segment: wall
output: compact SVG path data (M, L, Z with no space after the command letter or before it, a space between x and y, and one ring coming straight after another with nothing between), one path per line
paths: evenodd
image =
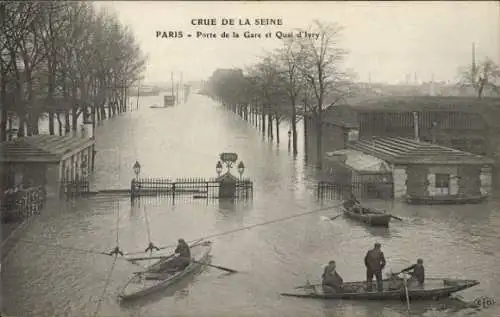
M46 186L47 196L50 197L57 197L59 194L59 189L60 185L59 181L59 175L60 165L58 164L47 164L46 167L46 182L47 180Z
M429 195L428 188L428 166L420 165L409 165L406 167L407 181L406 180L407 193L408 195L420 197L424 197Z
M491 195L493 183L492 176L492 171L491 167L481 168L480 179L481 185L480 189L481 195Z
M330 124L324 123L323 126L322 143L322 147L323 153L347 148L346 147L346 143L348 135L348 131L341 127ZM311 119L306 118L308 127L307 128L307 147L306 149L308 157L314 163L317 154L316 131L314 123Z
M459 184L459 190L458 194L466 196L479 196L481 193L481 181L480 177L481 171L481 166L467 165L463 165L458 168L458 173L460 178L458 182Z
M406 195L407 190L407 186L406 185L407 179L406 168L403 166L392 166L393 171L394 189L394 197L396 198L400 198Z

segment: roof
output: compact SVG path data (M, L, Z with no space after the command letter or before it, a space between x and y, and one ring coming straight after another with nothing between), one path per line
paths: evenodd
M352 142L348 145L349 148L360 151L366 154L370 154L384 160L394 164L428 164L451 165L461 164L484 165L491 165L495 162L492 159L466 152L425 142L421 142L411 139L399 137L388 137L384 138L374 138L371 140L360 140Z
M345 149L332 152L326 152L326 160L331 160L338 161L340 156L347 160L341 162L354 170L362 172L383 172L391 170L387 163L383 160L374 156L366 154L362 152L350 149Z
M56 163L71 153L90 146L96 142L92 139L79 137L47 135L34 135L36 136L31 136L14 139L15 140L0 143L0 162L35 162Z
M489 109L495 109L500 112L500 98L484 97L480 99L473 97L443 96L381 96L352 102L349 104L358 110L381 111L399 111L403 112L410 111L451 111L472 112L477 113Z

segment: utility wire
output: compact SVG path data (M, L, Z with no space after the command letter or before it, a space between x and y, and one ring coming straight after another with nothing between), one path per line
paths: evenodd
M74 247L65 246L60 244L54 244L42 243L38 241L23 239L21 239L16 242L28 243L26 244L32 244L43 247L54 248L59 248L59 249L71 251L85 253L101 255L103 255L106 253L99 251Z
M93 315L95 317L96 317L99 312L105 293L108 287L111 280L111 277L114 270L118 254L115 254L115 255L111 268L109 272L102 292L98 301L98 303L95 311Z
M255 228L288 220L305 216L335 208L336 208L342 205L341 203L332 206L315 209L311 211L306 212L289 216L276 219L259 223L241 227L236 229L231 230L206 236L190 241L191 242L198 240L203 240L222 236L234 233L241 231L248 230ZM159 247L160 250L171 248L175 247L177 245L166 245L168 246ZM144 251L139 251L137 252L130 252L126 255L132 255L144 253Z

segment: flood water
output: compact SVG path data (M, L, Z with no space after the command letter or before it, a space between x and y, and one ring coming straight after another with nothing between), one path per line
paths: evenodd
M405 221L392 221L389 230L375 230L341 218L329 222L320 217L336 215L336 209L214 237L212 263L241 271L231 275L210 267L170 290L158 293L141 301L124 305L116 300L119 290L138 267L123 260L117 260L106 288L103 293L113 262L112 257L96 253L110 250L118 244L124 252L137 252L147 248L149 226L151 239L157 246L171 246L180 237L191 240L287 216L338 204L336 200L319 202L315 200L313 170L305 166L301 153L294 161L287 148L287 125L283 124L280 147L263 140L259 132L249 124L205 97L193 94L187 104L165 109L151 109L149 105L162 104L162 96L141 98L141 109L107 121L95 131L98 151L93 185L95 189L128 188L133 175L132 166L136 159L142 164L141 177L213 177L219 152L236 152L246 165L245 175L254 180L254 200L234 204L185 198L173 201L169 198L143 199L132 206L128 197L100 195L89 199L51 204L30 228L2 265L3 307L8 316L93 316L99 306L98 316L402 316L408 316L405 302L386 302L327 301L279 297L279 293L289 291L306 280L319 281L324 264L334 258L345 281L363 280L365 276L363 257L376 241L381 242L388 262L387 270L398 271L420 257L424 258L427 276L476 279L482 284L460 294L468 301L481 296L500 298L500 203L494 200L481 205L459 206L409 206L398 202L370 201L374 206L387 208ZM410 316L467 316L472 312L448 301L411 303ZM498 304L474 316L499 316Z

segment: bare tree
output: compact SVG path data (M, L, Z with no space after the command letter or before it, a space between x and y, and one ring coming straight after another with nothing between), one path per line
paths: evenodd
M291 116L291 127L293 143L292 147L293 155L297 155L298 152L297 147L297 103L299 100L299 95L304 88L305 83L299 67L303 64L304 56L302 48L299 42L295 41L293 38L284 42L284 47L279 49L277 52L277 57L281 67L283 69L282 78L287 95L289 99L292 113Z
M311 89L315 103L309 105L307 110L312 116L315 124L316 140L316 152L317 166L321 169L323 152L323 111L328 107L334 105L343 100L352 93L351 86L352 88L351 79L348 73L342 69L341 65L347 52L339 46L339 37L343 28L335 24L326 24L315 20L313 24L307 31L309 33L319 33L319 39L315 39L307 37L301 39L300 44L305 55L303 63L300 67L302 74L306 80L308 88Z
M498 94L500 94L500 68L488 57L477 65L474 63L466 68L459 71L460 73L460 77L459 86L463 88L472 87L476 93L478 99L482 99L485 89L490 88Z

